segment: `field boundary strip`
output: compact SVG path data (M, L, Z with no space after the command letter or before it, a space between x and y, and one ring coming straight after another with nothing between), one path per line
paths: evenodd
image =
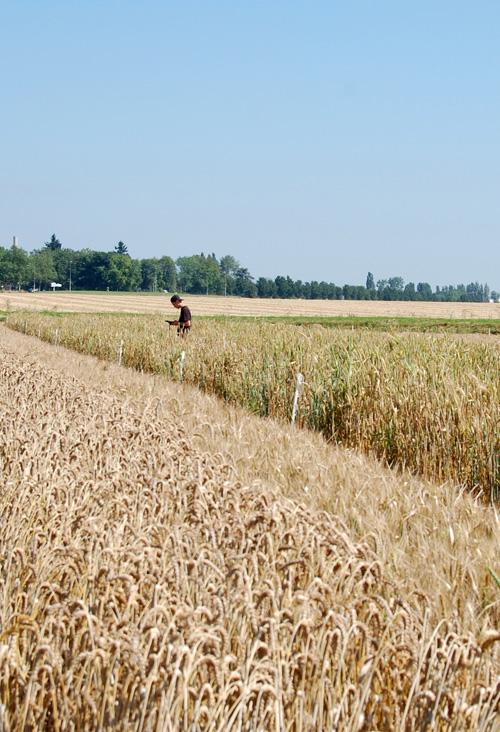
M245 298L217 296L186 295L195 315L288 316L333 316L432 317L472 319L500 319L500 303L456 303L335 300L301 300ZM84 294L61 292L48 292L30 293L14 292L0 292L0 310L17 309L32 309L39 310L50 309L72 311L157 313L171 311L168 295L153 294L113 293Z

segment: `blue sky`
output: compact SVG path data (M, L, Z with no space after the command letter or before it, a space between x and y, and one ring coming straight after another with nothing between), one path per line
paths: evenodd
M379 279L396 275L434 285L478 280L500 290L500 2L496 1L301 1L97 1L0 0L0 244L9 245L15 233L26 249L38 248L54 231L66 247L110 250L122 239L135 257L215 252L218 257L231 253L257 276L288 274L295 278L364 284L368 269Z

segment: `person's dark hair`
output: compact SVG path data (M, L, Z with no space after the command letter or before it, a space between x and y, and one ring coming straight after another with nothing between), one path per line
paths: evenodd
M178 294L174 295L170 298L171 303L173 304L177 302L182 302L182 299Z

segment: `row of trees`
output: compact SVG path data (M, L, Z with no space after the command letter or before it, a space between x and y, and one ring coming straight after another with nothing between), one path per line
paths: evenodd
M405 284L401 277L396 277L386 280L372 281L373 275L369 272L366 286L358 285L345 285L341 286L323 281L302 282L301 280L294 281L289 277L278 276L274 280L261 278L257 282L257 296L262 297L320 299L390 300L453 301L466 301L485 302L492 298L498 299L499 295L495 291L490 292L488 285L483 285L476 282L466 285L460 284L456 286L450 285L443 287L438 286L434 292L429 284L424 282L415 283L411 282Z
M87 249L77 251L62 247L54 235L51 240L42 248L29 253L18 247L14 246L8 249L0 247L0 285L5 288L22 289L48 289L51 282L58 282L64 289L129 291L146 290L174 290L177 285L177 270L174 260L167 256L153 259L135 260L128 255L124 244L120 241L113 252L104 252Z
M176 262L169 256L156 258L134 259L129 256L126 245L120 241L111 253L86 249L77 251L63 247L58 238L53 234L51 239L41 248L28 253L16 245L9 248L0 247L0 286L12 289L48 289L52 281L59 283L66 289L129 291L173 291L177 289L191 293L212 293L257 296L256 287L252 276L234 257L227 255L218 260L214 254L206 256L202 254L179 258Z
M14 245L10 248L0 247L0 287L14 289L48 289L52 282L58 282L64 289L128 291L179 291L196 294L215 294L270 298L398 300L487 301L490 297L497 300L500 294L490 291L487 284L472 283L437 287L434 292L427 282L407 283L400 276L376 281L369 271L365 285L338 285L324 281L303 281L281 276L271 279L262 277L256 280L234 257L227 255L218 260L214 254L203 254L181 257L174 261L169 255L157 258L134 259L129 255L125 244L121 240L110 253L86 249L77 251L63 247L55 234L41 248L29 253Z

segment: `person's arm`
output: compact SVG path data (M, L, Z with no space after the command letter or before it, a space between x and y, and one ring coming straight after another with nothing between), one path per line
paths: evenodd
M190 328L191 326L191 314L190 310L187 306L183 306L182 311L182 315L180 320L180 324L185 328Z

